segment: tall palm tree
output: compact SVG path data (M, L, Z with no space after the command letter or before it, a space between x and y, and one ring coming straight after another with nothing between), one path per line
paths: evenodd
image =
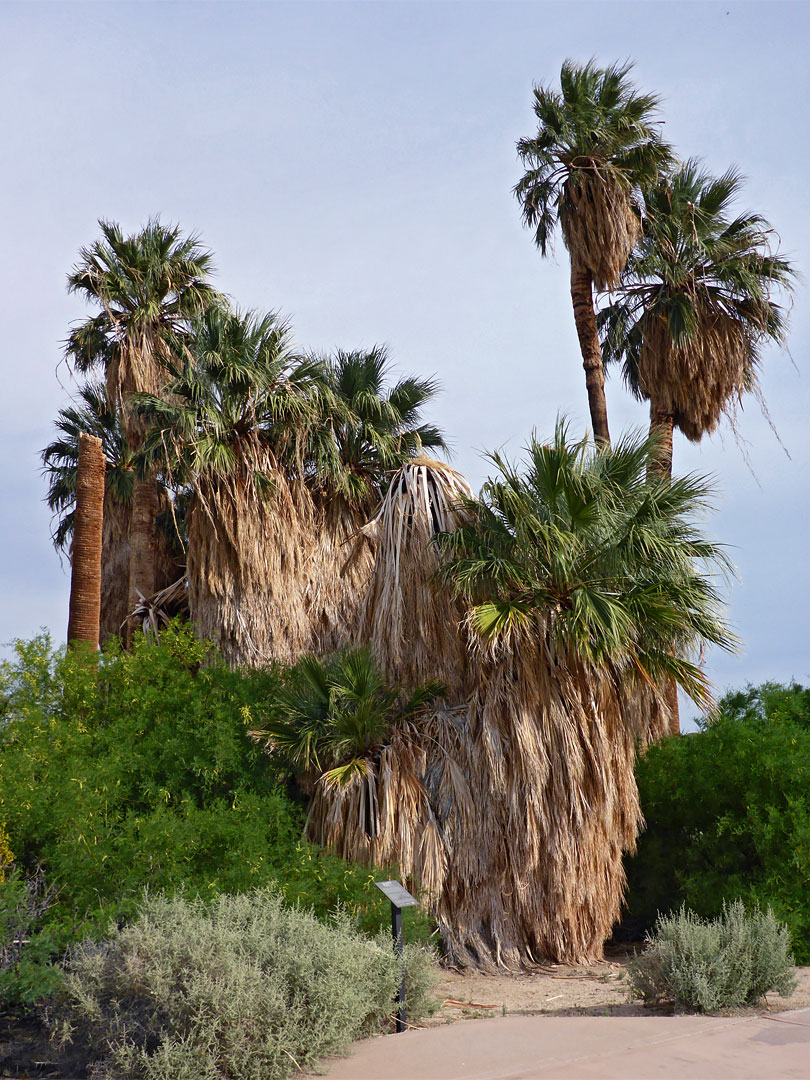
M631 64L599 68L592 60L581 66L568 59L562 64L559 92L550 87L534 87L534 110L538 120L538 133L517 143L518 154L527 171L513 190L522 205L524 223L534 230L534 240L543 255L549 254L554 230L559 223L571 263L571 296L584 369L594 438L607 445L610 441L602 363L593 302L593 290L613 289L640 234L640 193L671 160L671 151L662 140L653 119L659 100L655 95L639 93L628 79Z
M153 218L138 232L127 237L116 223L100 220L101 238L81 250L79 260L68 276L68 291L81 294L100 311L70 332L65 353L80 372L100 365L105 370L108 398L120 412L124 433L130 452L138 451L146 433L142 419L130 408L133 393L159 393L166 379L166 368L181 339L187 334L189 319L218 299L208 279L212 269L212 257L195 236L184 237L178 226L168 226ZM141 595L149 595L155 590L155 522L158 496L153 476L135 476L133 488L128 599L130 612Z
M189 604L191 617L203 637L212 639L229 662L256 665L272 660L293 661L310 646L310 628L305 603L308 564L316 534L312 499L302 477L306 433L313 414L313 387L321 375L318 363L302 361L292 347L289 326L276 315L241 314L219 307L209 309L194 322L186 357L160 395L141 394L135 399L139 416L150 425L142 450L146 461L174 479L190 485L192 493L187 515Z
M319 540L314 552L310 590L310 607L314 638L312 648L323 653L343 647L355 639L365 591L373 566L374 543L363 529L386 490L392 473L427 449L446 448L442 433L433 425L422 422L422 410L434 399L438 388L435 380L403 377L390 386L390 362L386 349L377 345L369 351L340 351L323 362L326 393L319 396L320 421L311 427L306 452L307 477L320 515Z
M56 518L52 539L57 550L71 553L75 518L76 491L80 437L83 433L100 439L106 464L103 523L100 640L102 645L112 636L120 633L131 610L128 606L128 587L130 530L134 477L133 455L129 451L118 412L111 407L104 383L91 380L79 387L76 403L60 410L54 424L58 436L42 450L43 471L48 485L46 502ZM184 561L182 539L177 533L183 529L182 510L185 500L172 500L163 484L159 484L158 494L159 506L156 546L156 584L159 589L166 587L181 574Z
M734 216L732 206L744 180L734 168L715 179L693 158L650 191L644 235L622 275L618 299L599 313L605 363L621 362L626 382L636 397L650 402L651 429L659 434L655 468L671 476L673 427L695 442L714 431L721 418L747 392L757 392L757 371L764 346L785 343L786 319L776 300L781 292L790 292L795 273L788 260L772 250L773 231L764 217L748 212Z

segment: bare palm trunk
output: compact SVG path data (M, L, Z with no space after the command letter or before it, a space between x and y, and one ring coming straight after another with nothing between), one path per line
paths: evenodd
M648 468L648 477L670 481L672 476L674 418L671 412L657 406L651 400L650 415L650 434L657 436L656 447ZM669 718L667 734L680 735L679 707L677 686L673 678L668 678L664 685L664 697Z
M77 471L75 522L72 555L72 564L68 630L68 643L86 642L98 649L101 600L101 563L106 462L100 439L81 432L79 436L79 447Z
M657 443L653 460L650 461L649 476L655 475L662 478L671 479L672 473L673 447L673 435L674 419L672 414L663 409L656 407L651 401L650 416L650 434L657 436Z
M157 489L154 479L141 480L136 477L134 485L130 541L130 556L128 602L128 612L132 613L141 597L150 597L155 591L155 526L157 510ZM127 644L131 645L135 625L130 618L127 628Z
M572 259L571 272L571 295L575 321L585 372L590 414L595 440L605 445L610 445L603 365L593 302L592 275L588 269L578 267Z

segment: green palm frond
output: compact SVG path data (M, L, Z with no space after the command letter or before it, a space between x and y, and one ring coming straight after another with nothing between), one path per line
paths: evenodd
M343 785L367 773L371 761L395 724L410 720L444 694L444 687L439 682L429 682L417 687L406 699L399 690L386 684L369 650L365 648L343 652L331 657L304 656L291 670L287 682L270 705L270 717L263 730L253 734L266 742L267 748L299 776L310 781L322 776L325 783Z
M500 475L484 484L480 499L468 501L469 523L454 532L436 538L443 562L439 577L470 605L470 624L482 641L509 649L527 633L552 644L556 652L586 664L644 673L652 682L663 673L672 674L687 691L705 699L705 679L683 658L706 642L731 650L736 640L724 623L716 578L731 573L731 563L722 548L702 536L695 519L708 507L712 489L704 478L692 476L669 482L647 478L647 467L656 440L635 435L625 436L612 448L590 449L585 442L570 440L565 424L559 422L553 439L544 444L533 438L522 471L499 455L491 455Z
M556 225L560 222L568 250L578 246L573 218L584 213L595 217L585 225L589 228L599 220L609 227L592 241L608 249L618 243L623 249L627 225L622 207L633 208L643 205L642 191L670 164L672 152L662 139L654 117L659 104L658 96L638 92L630 80L631 63L599 68L593 60L579 65L569 59L562 64L559 91L551 87L534 87L534 111L539 125L535 136L519 140L516 150L526 171L513 190L521 204L524 223L533 230L535 242L543 255L549 254ZM622 266L629 249L602 260L585 258L599 287L612 284L614 265ZM586 202L579 205L578 192L588 190Z
M383 492L389 474L426 450L448 450L443 435L436 426L420 423L422 410L437 394L439 388L435 378L404 377L388 389L390 363L387 351L379 345L367 351L339 352L323 363L325 387L317 401L321 421L311 429L306 454L310 479L317 488L343 496L351 502L372 502Z
M132 502L134 475L131 456L128 451L117 412L110 405L104 385L97 381L90 381L79 388L77 402L60 410L54 423L58 436L41 451L43 471L48 487L46 501L56 520L52 536L53 544L59 549L67 550L72 539L78 463L79 436L84 433L101 439L103 451L107 462L106 491L116 502L123 504Z

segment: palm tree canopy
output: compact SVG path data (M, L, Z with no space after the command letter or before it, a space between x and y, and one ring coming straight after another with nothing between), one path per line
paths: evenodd
M301 468L303 433L313 417L313 388L323 379L320 364L302 359L292 346L290 325L276 314L239 313L219 306L209 308L193 322L187 348L161 395L141 394L134 399L138 413L148 421L151 429L142 450L145 461L186 482L200 477L227 480L240 471L260 488L270 482L270 470L281 465L292 471Z
M785 344L786 315L775 299L782 291L790 292L795 272L788 260L771 249L772 229L762 216L748 212L734 216L732 207L744 180L735 168L715 179L693 158L648 192L645 234L623 273L619 299L599 313L604 362L621 362L625 380L635 396L653 401L693 441L715 429L723 413L746 391L757 390L757 370L765 344Z
M657 682L670 675L698 702L705 702L709 691L701 669L683 657L706 641L730 650L736 641L721 619L719 596L710 573L731 568L722 550L701 535L694 518L706 504L711 489L700 477L687 477L668 482L647 480L646 469L653 448L650 439L627 436L613 448L591 449L585 441L569 442L565 425L559 422L552 443L545 445L532 440L524 473L497 454L491 456L501 475L485 483L480 500L469 502L470 523L437 539L444 561L440 576L471 605L470 622L475 634L492 647L507 646L525 631L537 633L556 652L586 666L609 665L612 670Z
M207 280L213 269L211 254L202 247L197 236L183 237L178 226L166 225L152 218L141 231L127 237L117 223L99 220L102 237L80 251L80 259L68 275L68 292L81 294L101 311L71 330L66 346L66 355L80 372L100 365L105 369L110 400L136 392L158 392L169 343L187 329L188 319L218 300L218 295Z
M100 439L107 464L106 475L106 491L116 502L124 504L132 501L134 478L132 464L117 412L111 408L104 384L97 381L91 381L80 387L77 403L60 410L54 424L59 434L42 452L43 471L48 483L47 505L57 518L52 538L54 545L64 550L69 546L73 531L80 434L88 434Z
M378 496L384 488L387 475L427 449L447 449L443 435L436 426L421 422L421 411L438 393L438 383L432 378L403 377L388 389L389 357L384 347L376 346L368 351L339 351L322 365L328 394L321 401L322 419L311 431L307 454L313 484L352 500L364 500Z
M582 66L569 59L562 64L559 92L551 87L536 86L534 90L534 110L538 120L538 133L517 143L518 154L527 171L513 190L522 205L524 223L534 230L534 238L543 255L548 254L558 221L572 260L588 268L598 289L613 287L640 233L640 190L653 181L672 158L653 118L660 100L656 95L639 93L628 78L632 65L628 63L601 68L592 60Z

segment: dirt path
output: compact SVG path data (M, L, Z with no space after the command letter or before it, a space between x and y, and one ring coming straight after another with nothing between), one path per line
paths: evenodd
M564 965L544 967L530 974L489 976L441 971L436 994L445 1002L440 1011L425 1023L431 1025L484 1016L512 1014L570 1016L650 1016L650 1010L629 999L625 955L617 954L606 961L581 967ZM773 1012L810 1007L810 967L797 968L799 984L793 996L787 999L768 994L764 1007L755 1011Z

